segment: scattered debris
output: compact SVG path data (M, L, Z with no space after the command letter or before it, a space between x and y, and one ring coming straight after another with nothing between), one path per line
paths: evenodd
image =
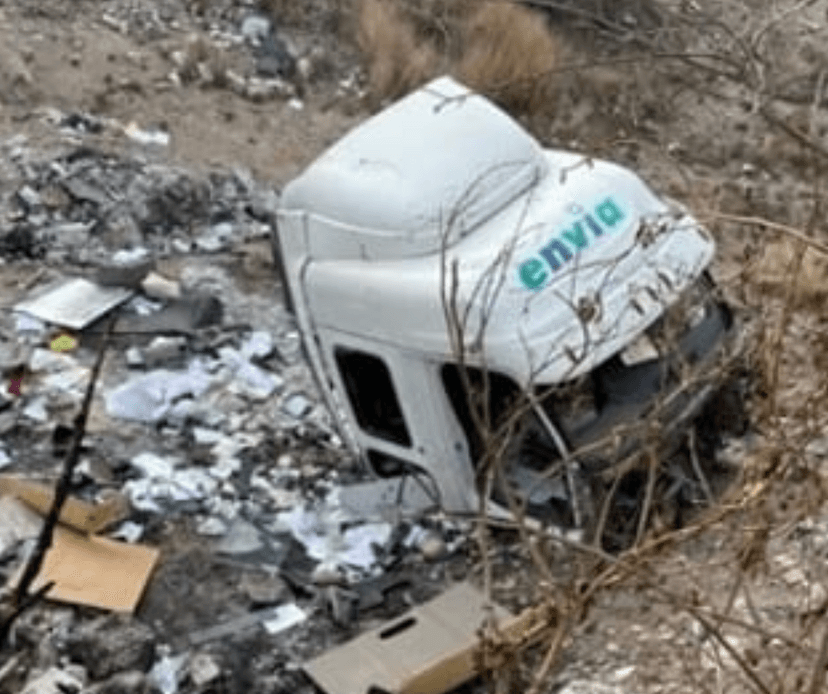
M392 525L384 522L362 523L343 530L341 526L344 519L337 508L306 509L300 506L278 514L279 524L289 530L304 547L309 556L325 565L339 566L343 568L349 567L367 571L377 563L379 558L376 548L384 546L391 537Z

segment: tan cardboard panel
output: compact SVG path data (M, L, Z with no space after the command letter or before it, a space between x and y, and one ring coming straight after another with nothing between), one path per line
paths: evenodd
M35 591L50 581L54 581L55 585L45 596L50 599L126 613L134 611L143 593L152 571L159 558L159 550L150 547L128 544L96 536L90 536L62 526L56 526L52 546L47 553L42 568L30 590Z
M485 596L471 585L462 582L433 600L305 664L304 669L328 694L365 694L372 686L397 694L442 694L475 675L474 652L478 643L478 631L487 617ZM493 613L499 622L512 617L502 608L495 606Z
M60 522L83 532L92 533L97 532L116 521L124 517L128 503L125 499L113 497L101 503L93 503L69 496L61 508ZM54 498L54 484L46 484L21 477L9 476L0 476L0 494L14 496L44 516L48 515Z

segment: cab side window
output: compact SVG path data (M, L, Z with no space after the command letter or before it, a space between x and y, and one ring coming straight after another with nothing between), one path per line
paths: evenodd
M411 440L387 366L381 359L371 354L338 346L334 351L335 359L351 405L360 427L366 434L406 447L411 447Z

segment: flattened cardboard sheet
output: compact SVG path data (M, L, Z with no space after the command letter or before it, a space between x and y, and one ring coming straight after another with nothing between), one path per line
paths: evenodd
M135 610L159 557L159 550L144 546L128 544L96 536L89 536L66 527L58 525L55 529L52 546L47 553L41 570L30 589L35 591L52 580L56 583L45 596L50 599L125 613L130 613Z
M482 593L467 583L461 583L429 602L305 664L303 669L329 694L366 694L372 686L396 694L442 694L474 676L476 667L474 654L478 643L478 631L488 615L485 609L486 599ZM499 621L510 620L511 614L495 605L494 616Z
M128 502L124 498L113 497L100 503L93 503L69 496L61 508L60 522L85 533L94 533L123 518L127 509ZM45 517L49 512L53 503L55 483L47 484L16 476L5 475L0 477L0 495L12 495Z
M90 504L77 499L71 499L72 503L64 507L60 520L74 523L75 529L59 523L55 528L52 545L45 556L41 569L30 590L35 591L50 582L55 584L45 596L50 599L126 613L134 612L161 552L151 547L128 544L81 532L97 526L114 517L109 506ZM16 527L0 527L0 548L19 539L38 536L44 520L31 509L36 509L45 515L51 506L52 490L45 485L18 478L2 478L0 502L0 521L12 524ZM26 567L22 566L10 581L11 585L17 585Z

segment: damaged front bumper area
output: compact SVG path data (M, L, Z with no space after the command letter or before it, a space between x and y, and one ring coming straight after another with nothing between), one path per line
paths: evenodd
M641 465L652 454L664 459L682 446L693 423L713 396L732 381L743 352L742 329L728 305L723 300L706 272L638 338L589 373L563 385L536 388L532 411L517 424L504 457L503 474L491 497L500 506L520 507L528 516L543 522L572 527L590 525L589 506L595 507L595 500L577 500L578 493L608 485Z

